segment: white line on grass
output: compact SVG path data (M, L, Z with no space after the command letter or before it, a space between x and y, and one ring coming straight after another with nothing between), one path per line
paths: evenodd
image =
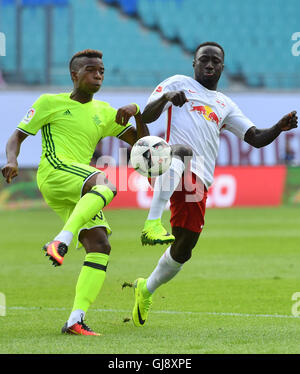
M204 312L182 311L166 311L160 310L162 311L151 311L151 313L160 314L166 314L189 315L199 315L222 316L246 317L265 318L290 318L294 319L300 318L300 316L285 315L273 314L250 314L244 313L222 312ZM27 311L33 310L56 311L67 311L71 309L62 307L61 308L57 307L36 307L34 306L30 307L16 306L7 307L8 310L29 310ZM131 310L105 309L92 309L92 308L88 311L103 312L129 313L131 313Z

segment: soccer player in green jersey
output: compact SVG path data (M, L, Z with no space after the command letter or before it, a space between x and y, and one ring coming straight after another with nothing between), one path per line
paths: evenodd
M65 224L60 233L42 248L56 266L61 266L72 240L79 240L86 250L86 256L77 283L73 308L68 320L62 329L63 333L86 335L99 335L90 329L84 322L86 312L97 296L103 284L111 248L108 239L111 230L101 210L111 202L116 194L116 187L107 180L104 173L89 164L96 146L100 139L109 136L114 136L132 145L141 137L149 135L147 127L143 124L138 104L125 105L117 110L105 102L93 99L93 95L99 90L103 82L104 70L101 51L85 50L75 54L69 63L71 77L74 85L72 93L50 94L41 95L35 102L8 141L6 147L7 163L1 170L8 183L19 173L17 160L22 142L30 135L35 135L40 129L42 136L42 154L37 174L38 186L47 204L61 217ZM135 119L136 129L128 121L133 115Z

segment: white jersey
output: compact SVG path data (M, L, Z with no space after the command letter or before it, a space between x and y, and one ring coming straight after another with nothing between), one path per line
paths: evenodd
M241 111L235 103L225 95L217 91L207 89L194 79L190 77L182 75L174 75L158 85L149 98L147 104L157 99L165 93L171 91L184 91L185 95L188 100L182 107L174 106L170 101L166 105L163 111L167 110L167 118L166 141L170 144L181 144L190 146L193 151L193 157L191 161L191 171L197 175L203 182L207 188L212 184L214 172L220 141L220 133L225 129L230 131L243 140L244 136L248 129L254 125Z

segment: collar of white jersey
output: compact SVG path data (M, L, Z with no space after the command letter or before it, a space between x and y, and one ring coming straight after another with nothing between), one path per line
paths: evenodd
M187 76L185 77L189 79L197 86L198 85L202 89L209 94L209 93L211 94L215 94L219 91L215 90L212 90L208 89L195 79L193 77Z

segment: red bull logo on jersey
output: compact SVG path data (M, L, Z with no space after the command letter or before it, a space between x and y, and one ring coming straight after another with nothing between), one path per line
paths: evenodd
M218 126L219 126L220 120L216 113L212 110L212 108L206 105L199 105L195 106L192 102L191 105L192 109L189 111L196 111L201 115L207 120L213 122Z

